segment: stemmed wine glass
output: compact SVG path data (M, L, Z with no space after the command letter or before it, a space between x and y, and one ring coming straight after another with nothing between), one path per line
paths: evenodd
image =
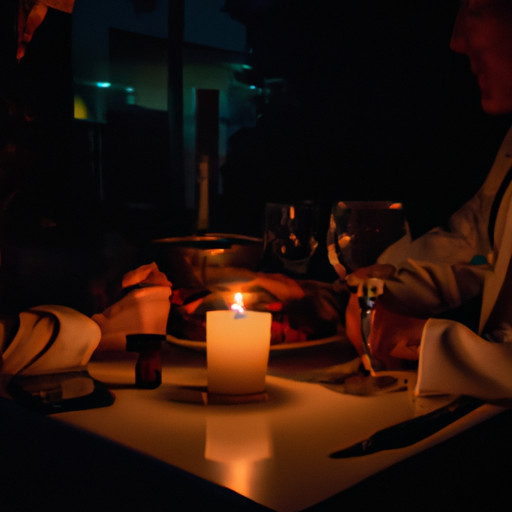
M347 274L361 268L374 264L383 251L406 234L407 228L405 213L401 203L382 201L340 201L333 205L327 237L327 248L329 260L341 280L345 280ZM371 374L383 369L383 364L374 356L370 340L370 331L372 315L378 296L382 294L384 289L384 284L381 279L369 277L359 287L357 291L358 299L361 312L361 333L363 345L362 361L365 367Z

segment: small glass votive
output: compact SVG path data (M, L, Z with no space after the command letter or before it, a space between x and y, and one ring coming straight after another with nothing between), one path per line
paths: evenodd
M251 311L246 311L241 314L231 310L222 311L207 311L206 316L206 343L208 392L214 394L239 395L246 395L264 392L270 346L272 313Z

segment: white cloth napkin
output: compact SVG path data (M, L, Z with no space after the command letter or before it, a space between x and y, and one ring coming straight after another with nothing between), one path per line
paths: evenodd
M42 305L30 309L19 314L19 327L13 339L6 347L1 355L0 364L0 373L7 375L38 375L84 369L100 340L101 332L98 325L87 316L69 307L57 305Z

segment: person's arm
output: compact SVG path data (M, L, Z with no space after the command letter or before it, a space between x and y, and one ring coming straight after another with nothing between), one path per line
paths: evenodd
M425 318L441 314L454 309L470 301L482 293L484 277L489 268L488 264L473 264L457 263L453 264L407 259L397 267L387 264L378 264L360 269L347 276L346 281L349 288L355 289L369 277L376 277L385 280L384 295L379 299L388 309L410 316L416 316Z
M489 269L489 264L471 264L461 263L449 264L407 259L396 270L392 278L387 280L383 300L391 309L410 315L423 317L436 316L447 312L467 303L482 293L484 278Z
M491 252L488 234L488 219L494 191L499 184L497 167L475 196L449 218L445 226L436 227L415 240L408 234L387 249L377 260L378 265L391 265L396 268L393 276L386 284L386 294L392 308L412 315L427 316L438 315L466 303L481 293L485 274L490 268L488 260Z
M36 30L44 20L47 14L49 8L61 11L67 13L72 13L74 6L74 0L25 0L20 3L20 7L18 15L18 36L17 59L20 60L24 57L27 45L29 44Z

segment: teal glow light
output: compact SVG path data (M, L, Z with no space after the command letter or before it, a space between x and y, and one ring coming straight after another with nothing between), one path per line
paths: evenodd
M111 83L109 82L96 82L96 86L100 88L107 88L111 87Z

